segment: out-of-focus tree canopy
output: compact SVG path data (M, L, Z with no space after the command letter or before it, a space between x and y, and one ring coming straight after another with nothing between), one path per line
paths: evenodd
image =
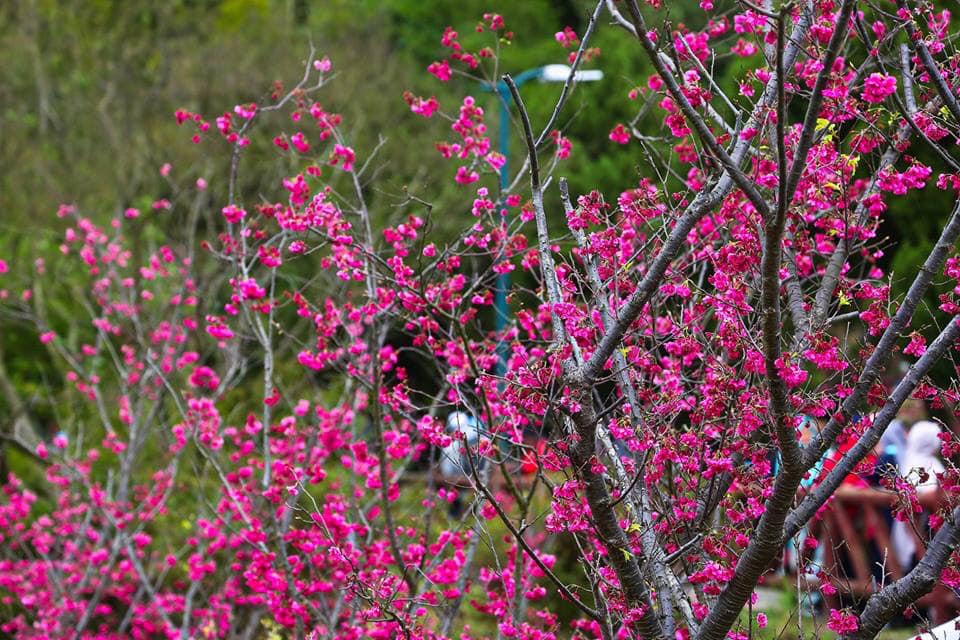
M113 0L20 0L0 6L0 49L5 53L0 75L0 234L8 255L23 255L15 246L57 250L56 226L48 225L61 201L75 203L90 216L111 214L128 206L150 207L151 198L169 197L169 188L156 169L167 161L183 173L222 177L229 154L195 145L173 125L173 111L180 106L212 117L241 102L262 99L278 81L289 87L299 78L310 47L332 59L337 77L328 90L330 110L352 113L347 132L356 148L370 150L382 141L376 191L370 195L375 216L402 215L397 206L410 192L442 209L453 201L454 189L438 154L425 153L437 131L407 110L402 92L437 96L443 108L455 112L456 104L444 100L471 80L455 76L450 85L438 82L423 70L441 55L439 37L446 25L454 25L470 45L470 27L486 12L501 12L516 37L503 45L501 72L514 72L563 60L567 52L545 35L569 26L581 34L592 6L583 0L434 0L324 0L154 0L136 3ZM599 153L612 145L607 135L615 124L632 120L639 106L623 98L631 88L645 83L650 71L636 43L616 31L606 16L591 44L599 47L607 75L602 82L581 85L558 123L573 142L574 154L564 170L576 192L598 188L610 198L636 175L649 174L650 161L637 143L619 153ZM899 204L884 228L889 240L887 255L896 291L915 268L928 242L899 245L898 237L922 237L931 240L947 213L944 194L931 185L922 199ZM244 197L255 200L288 171L276 150L265 146L250 154L239 184ZM534 121L544 122L560 85L531 83L522 88ZM692 2L676 2L668 7L669 28L703 27L704 13ZM732 90L737 57L710 61L719 85ZM488 121L496 127L496 96L477 87L475 94L490 113ZM225 185L211 180L210 201L220 201ZM660 123L638 120L637 129L656 135ZM518 123L514 120L514 162L521 156Z
M505 50L505 73L562 60L566 52L541 34L569 26L582 31L590 8L580 0L509 2L497 1L331 0L318 4L295 0L232 0L125 2L102 0L24 0L0 7L0 47L6 53L0 89L4 143L1 149L4 224L49 217L61 201L73 201L88 209L126 206L135 195L163 188L155 170L162 163L200 163L212 155L192 149L188 139L172 140L172 111L180 106L212 115L244 100L260 98L277 79L290 84L298 78L310 44L333 60L339 77L330 90L334 107L362 115L350 121L357 146L375 145L381 135L389 146L391 182L398 186L432 186L431 197L442 196L442 184L429 174L439 167L435 158L404 154L403 149L423 149L414 139L424 138L427 127L408 114L401 99L404 89L442 98L445 87L421 71L440 54L439 35L447 25L470 25L486 11L501 11L518 37ZM623 153L620 163L593 164L591 151L608 144L607 133L616 121L631 116L621 96L647 76L638 48L608 27L600 29L595 41L612 72L600 85L582 85L561 124L570 129L577 152L570 170L574 184L595 187L622 185L624 173L636 173L643 157ZM543 116L557 85L525 86L533 117ZM276 177L260 171L246 174L244 188L256 194L258 182ZM494 95L486 95L489 110L496 106ZM678 7L676 21L682 25L685 11Z

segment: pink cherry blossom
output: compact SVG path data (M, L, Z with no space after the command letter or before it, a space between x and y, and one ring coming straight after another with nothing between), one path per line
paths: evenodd
M446 82L450 80L452 76L449 64L445 61L431 63L428 67L429 72L440 80Z
M896 91L897 85L897 79L893 76L886 76L880 73L874 72L869 75L864 81L864 86L862 96L865 101L876 104L882 103L888 97Z
M630 134L622 124L617 124L608 136L610 140L622 145L629 143L630 139Z
M246 211L243 209L235 205L229 205L221 209L222 214L227 221L232 224L238 224L246 215Z

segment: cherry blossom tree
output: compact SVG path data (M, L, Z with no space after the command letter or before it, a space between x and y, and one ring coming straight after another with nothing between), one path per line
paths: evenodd
M960 130L950 13L927 4L825 0L701 2L697 25L674 25L658 0L599 1L581 35L567 27L556 34L556 60L572 67L546 122L533 122L498 53L514 36L505 17L487 13L475 26L489 44L467 49L453 25L445 30L424 87L467 77L508 86L527 154L522 166L509 168L491 142L487 111L498 93L466 95L455 104L399 88L411 113L436 125L437 151L451 162L447 179L461 185L462 207L440 212L427 193L407 192L390 205L369 206L381 172L381 148L355 149L345 115L324 108L325 87L336 79L331 60L311 54L300 83L212 117L180 109L175 122L197 143L229 155L225 200L211 207L206 177L162 167L175 195L146 210L127 209L108 221L63 205L62 257L19 269L0 261L5 314L34 328L38 347L63 376L49 388L57 426L47 434L4 365L0 367L0 389L10 412L2 438L44 470L32 483L11 473L2 489L0 583L3 634L20 638L394 638L747 638L767 617L744 614L781 553L825 507L848 473L866 471L868 456L908 397L951 408L960 400L956 381L931 375L938 360L951 366L960 334L960 207L954 206L930 252L900 298L883 266L882 220L890 203L935 186L956 198L960 173L952 148ZM605 63L591 41L598 29L618 30L652 69L622 100L638 101L634 120L610 124L608 153L636 155L642 175L624 177L620 194L570 193L563 162L578 151L561 127L580 67ZM939 583L960 587L958 474L948 463L922 561L902 578L879 586L861 608L829 611L829 628L848 638L868 638ZM263 139L292 171L271 193L243 194L236 188L239 172L259 170L249 153ZM512 273L509 319L495 330L494 296L500 273ZM927 327L916 313L928 293L939 293L945 325ZM436 473L439 452L462 450L463 477L453 481ZM854 443L831 470L812 477L817 462L841 441ZM906 519L918 501L909 482L890 482ZM481 437L445 427L454 411L472 416ZM460 220L456 238L431 232L440 216ZM840 577L821 571L819 590L831 590ZM943 437L944 459L960 451L952 435ZM820 425L803 439L805 416Z

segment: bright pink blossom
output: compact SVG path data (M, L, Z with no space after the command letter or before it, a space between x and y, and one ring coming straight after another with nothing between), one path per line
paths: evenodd
M612 141L622 145L627 144L630 140L630 134L623 124L617 124L610 132L608 137Z
M243 209L234 205L229 205L222 208L221 212L227 221L232 224L238 224L246 215L246 211Z
M352 148L338 144L336 144L331 155L329 162L331 166L339 166L345 171L349 172L353 171L355 159L355 154ZM342 165L340 163L342 159Z
M876 104L882 102L896 91L897 83L896 77L892 76L887 76L876 72L869 75L864 81L864 86L862 96L865 101Z
M859 620L857 615L845 613L835 609L830 609L829 619L827 623L828 628L838 634L842 635L854 633L859 629Z
M457 171L455 178L456 182L462 185L466 185L475 182L479 179L479 174L475 171L470 171L466 166L460 166Z
M448 62L445 59L444 61L431 63L428 67L427 70L441 81L446 82L450 80L452 76Z

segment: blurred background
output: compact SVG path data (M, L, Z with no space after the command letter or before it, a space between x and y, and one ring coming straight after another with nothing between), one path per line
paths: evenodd
M394 198L404 186L425 194L436 204L451 203L455 190L432 144L439 136L435 122L413 117L403 104L402 92L437 96L445 110L456 106L444 97L464 95L469 80L457 77L445 85L425 72L426 66L441 56L440 37L445 26L453 25L469 48L472 28L484 12L500 12L515 35L514 43L503 48L503 70L513 73L566 58L552 34L568 25L581 35L593 4L590 0L429 0L137 0L14 0L0 4L0 131L0 223L6 244L26 232L32 244L48 233L60 234L50 223L60 202L75 203L89 215L111 215L122 208L147 204L168 189L156 168L169 161L180 171L208 177L211 198L217 199L224 182L225 149L193 144L173 122L173 111L181 106L211 118L239 103L264 98L277 81L291 87L299 77L312 41L319 55L331 57L338 77L324 92L325 107L343 114L347 135L362 158L384 137L380 156L385 164L373 197ZM624 32L603 23L592 43L602 51L594 65L605 69L604 82L581 85L560 122L575 146L565 170L575 191L599 188L610 199L644 173L645 160L634 147L612 154L607 134L616 123L630 121L639 106L625 97L629 89L644 82L649 72L637 47ZM886 260L897 271L912 270L946 214L947 199L931 186L924 198L895 207L885 232L896 243ZM271 192L286 169L276 155L241 177L246 193ZM545 122L559 86L530 83L523 89L534 121ZM675 2L663 14L677 28L703 29L704 15L695 2ZM715 67L722 85L731 86L739 68L736 59L727 58ZM655 136L661 124L649 117L639 125ZM488 123L495 125L495 97L487 95Z
M403 92L436 97L444 111L455 114L463 95L472 93L486 110L492 137L497 127L497 97L462 75L442 84L425 69L444 55L439 38L448 25L458 31L467 50L490 44L490 34L473 32L485 12L502 13L514 40L500 43L501 72L516 72L566 60L567 53L553 36L567 26L582 35L595 2L591 0L321 0L13 0L0 4L0 256L28 281L36 257L55 257L64 231L55 214L60 203L73 203L86 215L102 223L131 206L147 211L156 200L176 197L175 188L203 177L209 186L199 197L207 211L218 211L226 199L229 146L215 134L193 145L189 128L177 128L173 115L178 107L201 113L209 121L243 102L269 103L271 91L292 87L300 78L311 47L332 60L335 77L319 97L325 109L344 115L341 130L363 162L377 149L367 195L376 226L390 223L409 213L400 206L410 193L431 203L440 214L433 232L439 242L461 229L469 203L452 179L454 168L434 150L434 142L449 137L448 125L438 118L425 119L410 113ZM607 136L615 124L633 121L644 105L627 97L631 88L645 84L650 72L636 43L605 15L591 43L601 54L585 66L603 68L603 81L580 84L557 124L572 141L574 153L561 167L575 194L599 188L609 202L643 176L654 177L652 159L636 144L617 146ZM896 296L904 292L949 212L950 196L930 183L920 196L894 199L880 238L885 253L882 262ZM257 125L268 134L254 135L239 177L240 201L276 200L281 178L303 170L294 154L281 154L269 141L275 131L291 125L288 121ZM39 375L33 326L0 317L5 326L0 347L14 382L29 394L49 383ZM561 85L530 82L522 90L534 124L547 121ZM155 224L142 226L144 249L150 250L184 232L183 215L176 207ZM675 29L705 29L705 13L693 1L671 3L657 15ZM715 60L716 81L733 95L743 69L739 57L726 55ZM655 142L663 126L659 115L638 118L636 127ZM920 314L931 335L940 320L935 291ZM523 154L514 114L512 168L516 172ZM910 150L936 167L941 163L921 147ZM174 181L160 176L160 165L172 164ZM663 156L673 143L664 138ZM495 187L495 175L482 178Z
M515 35L512 44L502 43L501 71L514 73L567 59L553 34L568 26L582 36L594 0L5 0L0 3L0 254L14 273L28 280L36 257L55 258L65 226L55 216L60 203L75 203L84 214L102 223L131 206L147 211L155 200L176 197L174 184L160 175L159 168L167 162L180 182L207 181L205 209L217 212L225 201L230 148L215 134L197 146L190 141L191 131L177 127L173 115L178 107L201 113L209 121L240 103L268 101L272 90L297 83L313 45L317 57L330 56L336 77L319 97L325 109L344 115L342 131L363 162L380 143L368 196L375 225L387 224L408 213L397 206L412 194L453 215L436 215L438 243L460 230L469 216L469 191L455 186L452 167L432 146L449 134L446 122L412 115L402 94L436 95L444 112L455 113L464 94L473 93L487 110L489 126L496 128L497 98L462 76L442 84L425 69L443 56L439 38L448 25L458 31L467 49L490 36L472 32L484 12L499 12ZM573 155L560 168L576 194L598 189L610 200L654 171L638 145L618 146L607 138L614 125L631 121L642 107L626 95L651 74L637 43L604 19L592 42L601 55L587 66L604 69L604 81L579 85L558 124L573 144ZM922 195L894 199L881 234L886 253L882 261L895 295L902 295L949 213L950 197L931 182ZM13 315L0 315L0 374L26 397L51 397L64 385L38 348L35 327ZM269 141L277 124L261 126L270 136L255 136L239 177L240 200L280 199L280 178L301 171L303 161L279 153ZM528 83L522 90L535 126L549 119L560 85ZM706 18L695 0L671 2L663 14L675 29L702 29ZM176 206L158 225L143 226L145 252L185 232ZM717 60L716 81L732 90L742 70L736 56ZM942 319L934 291L918 314L929 339ZM662 135L660 115L639 119L637 129L650 136ZM69 316L77 298L50 298L60 315ZM520 138L514 121L512 167L519 167ZM49 402L30 409L50 425ZM0 395L0 420L11 421L13 412ZM943 165L924 149L912 153L936 167ZM944 364L937 376L951 377L950 364ZM72 274L63 273L61 283L70 288Z
M427 96L436 94L445 110L455 110L455 104L443 98L467 94L470 81L459 77L444 85L424 71L441 53L439 40L445 26L454 26L469 49L473 29L484 12L501 12L516 38L502 50L503 70L513 73L566 58L552 34L568 25L581 35L593 4L590 0L321 0L11 0L0 4L0 169L0 228L4 250L23 240L33 245L61 232L51 222L60 202L76 203L88 216L109 216L128 206L146 206L169 188L156 169L168 161L180 172L206 176L213 201L221 199L228 153L214 141L196 146L174 125L173 111L182 106L210 119L241 102L264 99L277 81L291 87L300 76L310 45L331 58L338 78L324 91L324 107L343 114L347 136L362 158L383 138L386 142L379 155L384 164L371 197L376 202L398 198L404 186L441 206L453 202L457 192L432 144L440 135L436 122L412 116L401 99L404 91ZM649 74L635 43L622 31L603 23L592 43L602 51L594 65L605 69L604 81L581 85L560 122L575 148L564 170L575 192L598 188L610 199L645 173L646 159L632 146L613 154L607 134L616 123L630 121L640 106L625 96ZM947 213L947 197L930 185L922 198L897 201L884 231L891 241L885 265L896 273L913 271ZM267 156L240 177L245 194L271 193L289 169L267 143L259 152ZM523 90L534 121L545 122L560 86L530 82ZM675 2L661 14L677 28L703 29L704 15L695 2ZM721 84L730 87L738 73L737 58L720 59L715 69ZM495 97L474 91L487 107L489 124L495 126ZM638 126L656 136L659 118L645 118Z

